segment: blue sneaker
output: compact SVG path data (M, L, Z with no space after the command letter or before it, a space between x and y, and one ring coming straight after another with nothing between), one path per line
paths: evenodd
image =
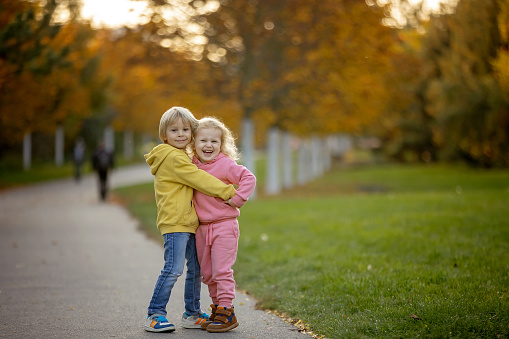
M145 323L145 330L151 332L171 332L175 331L175 327L173 324L169 323L165 316L163 316L158 314L154 314L152 315L147 317L147 319Z
M192 316L184 312L182 316L182 325L184 328L195 329L200 329L202 328L202 324L208 321L209 320L209 316L205 313L201 312L199 314Z

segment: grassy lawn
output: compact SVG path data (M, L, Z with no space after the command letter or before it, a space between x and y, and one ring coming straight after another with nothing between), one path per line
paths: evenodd
M420 337L489 338L509 338L509 171L479 171L466 168L436 165L403 167L386 165L375 167L337 169L310 184L271 198L265 197L247 203L242 209L240 220L241 232L238 259L234 267L237 285L257 298L261 308L274 310L308 324L313 332L328 338ZM134 214L154 233L156 214L152 184L117 190Z
M66 178L74 176L74 170L73 163L69 161L65 162L62 166L57 166L53 163L47 162L37 162L33 163L30 169L26 171L22 169L22 165L17 163L0 161L0 190L10 188L52 180ZM115 167L120 167L131 164L140 162L140 159L128 160L118 157L116 161ZM93 170L90 162L86 162L82 168L82 176L92 172Z
M8 164L0 163L0 189L10 188L30 184L51 180L73 176L73 166L71 162L67 162L61 166L57 166L53 164L45 163L36 163L32 165L31 169L25 171L19 166L14 167Z

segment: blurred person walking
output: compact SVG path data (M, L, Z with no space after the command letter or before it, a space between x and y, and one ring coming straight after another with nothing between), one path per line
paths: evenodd
M83 138L79 137L78 137L75 144L73 151L73 158L74 170L75 180L79 183L81 179L82 169L85 159L85 154L86 146L83 140Z
M100 198L103 202L106 200L108 188L108 171L114 167L113 153L107 150L103 141L100 141L95 151L92 156L92 164L93 168L97 173L99 181L99 189Z

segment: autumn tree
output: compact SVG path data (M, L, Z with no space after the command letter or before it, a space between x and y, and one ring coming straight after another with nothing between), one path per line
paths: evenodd
M87 42L92 34L91 30L73 20L64 24L55 21L55 14L67 8L71 14L76 10L77 1L68 1L48 1L44 4L20 2L12 2L4 8L8 9L2 18L2 31L0 35L1 77L0 83L1 125L8 133L3 134L2 149L9 150L19 144L22 138L24 143L24 163L26 169L30 164L30 139L33 132L48 133L58 133L55 141L60 147L55 149L55 156L63 153L63 130L66 124L75 131L77 130L75 122L90 113L94 106L101 105L100 101L93 99L93 93L101 88L93 75L94 51L89 50Z
M432 20L430 30L425 43L426 61L433 64L433 72L429 75L426 96L427 102L426 109L436 122L434 126L434 140L439 148L442 158L448 160L460 158L485 167L509 165L508 151L509 143L509 113L507 104L494 68L497 58L501 58L501 38L499 22L500 6L498 0L478 1L460 2L454 14Z
M289 52L300 56L294 69L288 73L294 84L289 96L285 97L288 112L286 122L294 130L311 129L318 133L333 133L338 131L362 134L383 111L385 104L384 100L387 87L384 82L392 55L391 49L397 37L392 30L381 25L382 13L379 8L354 1L324 1L323 5L310 8L301 5L297 11L298 15L291 21L294 25L293 42L300 42L294 47L289 47Z
M384 113L380 115L376 124L368 128L371 134L381 139L384 152L389 158L404 162L409 161L432 161L437 159L437 148L433 141L432 134L433 119L425 108L427 101L426 94L427 84L425 74L430 74L434 72L433 64L425 63L422 56L422 35L412 28L405 28L397 31L398 38L392 49L392 54L389 66L385 75L386 91L386 104Z
M67 45L59 50L55 50L48 46L48 42L55 39L61 29L60 25L51 25L53 14L56 8L55 2L49 3L43 8L24 2L2 1L0 43L0 101L2 109L2 124L9 133L4 141L6 143L19 141L27 130L31 129L30 123L31 117L37 106L36 100L29 100L37 91L36 78L47 76L52 70L66 65L69 52ZM38 15L42 15L42 19L37 19Z
M246 119L256 118L258 123L266 126L275 125L285 129L298 132L305 129L320 133L342 130L361 130L380 112L381 102L375 100L379 95L381 75L389 53L391 41L394 37L391 30L380 24L384 14L377 7L356 1L324 1L318 7L306 1L278 1L258 0L254 1L222 1L220 7L206 15L201 14L201 9L212 2L190 2L184 12L192 14L187 20L200 29L206 40L202 47L188 50L198 51L197 59L202 57L221 68L236 85L231 93L238 102L241 116ZM162 26L162 39L170 40L169 46L177 45L185 49L186 41L197 39L180 26L166 29ZM153 1L158 4L168 5L163 1ZM162 25L163 20L158 16L157 22Z

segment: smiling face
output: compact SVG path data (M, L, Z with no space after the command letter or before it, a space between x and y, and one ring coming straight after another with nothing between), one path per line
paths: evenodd
M191 142L192 138L192 133L191 126L187 123L183 122L179 117L175 122L171 124L166 128L166 132L165 143L179 149L185 149L187 145Z
M197 131L195 139L195 153L197 157L202 163L206 163L210 162L220 153L221 149L221 145L222 131L217 128L202 128Z

